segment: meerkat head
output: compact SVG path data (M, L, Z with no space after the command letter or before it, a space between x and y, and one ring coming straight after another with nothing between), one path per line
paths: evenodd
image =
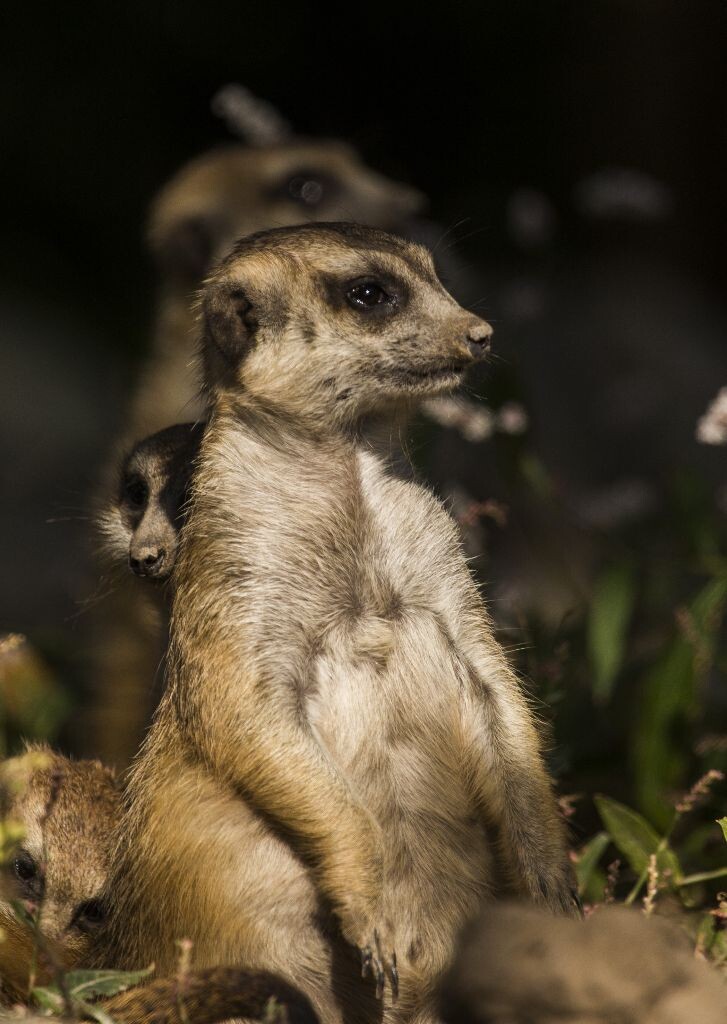
M0 944L0 978L4 987L19 996L27 993L28 977L36 952L41 975L55 965L68 969L83 961L105 919L103 891L110 867L116 826L121 814L121 795L112 773L98 762L71 760L38 746L0 764L0 809L6 835L13 839L0 867L0 922L5 938Z
M430 253L426 249L379 230L343 223L272 230L241 240L209 280L202 294L203 346L207 383L213 388L235 391L289 416L350 426L366 415L415 399L449 390L460 384L468 368L488 355L491 326L458 305L438 280Z
M299 139L257 148L233 145L211 151L186 165L162 190L152 208L148 238L164 280L188 289L198 283L217 259L226 253L239 236L279 225L346 219L393 229L423 207L424 197L417 191L378 174L366 166L351 147L337 141Z
M191 477L203 430L203 423L174 425L139 442L124 459L120 470L116 494L99 516L99 526L107 552L115 558L125 561L136 575L158 581L168 579L175 561L178 539Z

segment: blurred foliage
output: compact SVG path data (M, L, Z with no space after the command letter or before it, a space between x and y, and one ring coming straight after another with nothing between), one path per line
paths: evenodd
M561 790L575 850L574 863L584 904L649 901L646 911L681 916L700 952L720 962L727 959L727 942L722 931L727 905L727 856L725 815L727 752L727 522L719 489L692 470L679 468L649 483L656 497L638 510L586 516L571 490L548 471L527 434L518 437L494 436L490 441L502 486L497 495L506 512L501 522L480 516L480 547L473 562L505 643L550 732L548 753ZM431 427L422 427L418 461L425 477L436 471ZM500 404L522 396L498 390L498 382L487 391L495 417ZM455 511L467 542L471 514L458 495ZM486 508L488 495L478 490L471 510Z
M18 634L0 635L0 756L17 751L21 740L51 741L55 739L71 706L70 698L61 681L38 652L24 637Z

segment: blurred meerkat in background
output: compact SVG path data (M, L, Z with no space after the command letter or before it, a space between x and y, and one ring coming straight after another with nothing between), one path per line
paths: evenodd
M5 827L6 846L0 872L0 993L7 1002L27 998L31 972L40 985L50 978L55 969L69 969L83 964L107 913L102 892L109 870L116 829L122 812L121 795L111 771L96 761L73 761L42 746L31 746L24 753L0 763L0 815Z
M215 97L212 108L225 115L248 141L218 147L190 161L162 189L152 203L147 237L159 278L158 309L151 350L132 403L129 430L134 440L182 419L193 419L204 413L194 366L196 321L191 299L214 263L226 253L236 239L259 230L307 222L347 220L394 230L400 228L424 206L424 196L413 188L391 180L365 165L353 147L339 140L311 139L295 136L274 109L234 86L229 86ZM239 103L244 93L248 103Z

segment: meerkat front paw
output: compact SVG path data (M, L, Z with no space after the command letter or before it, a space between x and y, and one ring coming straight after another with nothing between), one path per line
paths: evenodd
M539 875L532 888L534 902L538 903L557 915L578 918L584 916L576 882L568 865L552 874Z
M378 929L374 929L371 941L359 947L361 955L362 978L372 977L375 982L377 998L382 999L387 977L390 984L392 998L396 999L398 995L399 981L396 952L394 948L393 936L387 931L382 935Z
M388 980L393 1000L398 996L399 980L394 926L380 911L380 905L373 908L364 901L348 901L346 908L339 908L339 918L344 938L360 952L362 978L372 978L375 984L377 997L382 998Z

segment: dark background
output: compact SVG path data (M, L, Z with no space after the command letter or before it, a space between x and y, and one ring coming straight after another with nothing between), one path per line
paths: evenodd
M338 5L333 14L301 4L127 2L123 4L27 6L6 17L0 77L2 241L0 248L0 628L26 632L78 692L72 667L77 625L94 582L85 550L87 500L120 418L149 334L155 279L142 241L147 207L155 191L185 160L229 136L209 110L210 97L224 82L239 81L275 104L302 134L344 137L357 145L371 166L416 185L431 197L430 211L476 282L477 308L496 324L498 362L477 390L494 404L514 397L529 409L531 428L525 440L475 446L448 432L425 427L415 451L421 466L443 494L460 485L473 501L496 497L510 506L510 527L500 535L490 524L480 567L498 609L513 575L543 579L563 553L584 549L583 565L568 570L577 581L572 620L584 624L599 573L625 560L670 583L666 597L639 594L635 619L636 648L616 691L623 704L611 717L589 699L586 639L562 626L570 610L548 615L551 593L508 600L511 645L530 651L522 666L561 724L562 771L577 784L579 763L628 792L618 758L629 745L630 686L672 625L675 608L697 590L706 571L695 532L707 530L717 552L725 534L727 450L696 444L695 421L727 377L725 186L727 179L727 7L708 0L509 0L450 4L426 13L423 5ZM598 215L583 197L593 175L625 171L640 193ZM529 235L521 213L533 196L546 228ZM557 672L572 655L573 692ZM719 715L724 693L710 676ZM534 460L524 474L523 443Z

